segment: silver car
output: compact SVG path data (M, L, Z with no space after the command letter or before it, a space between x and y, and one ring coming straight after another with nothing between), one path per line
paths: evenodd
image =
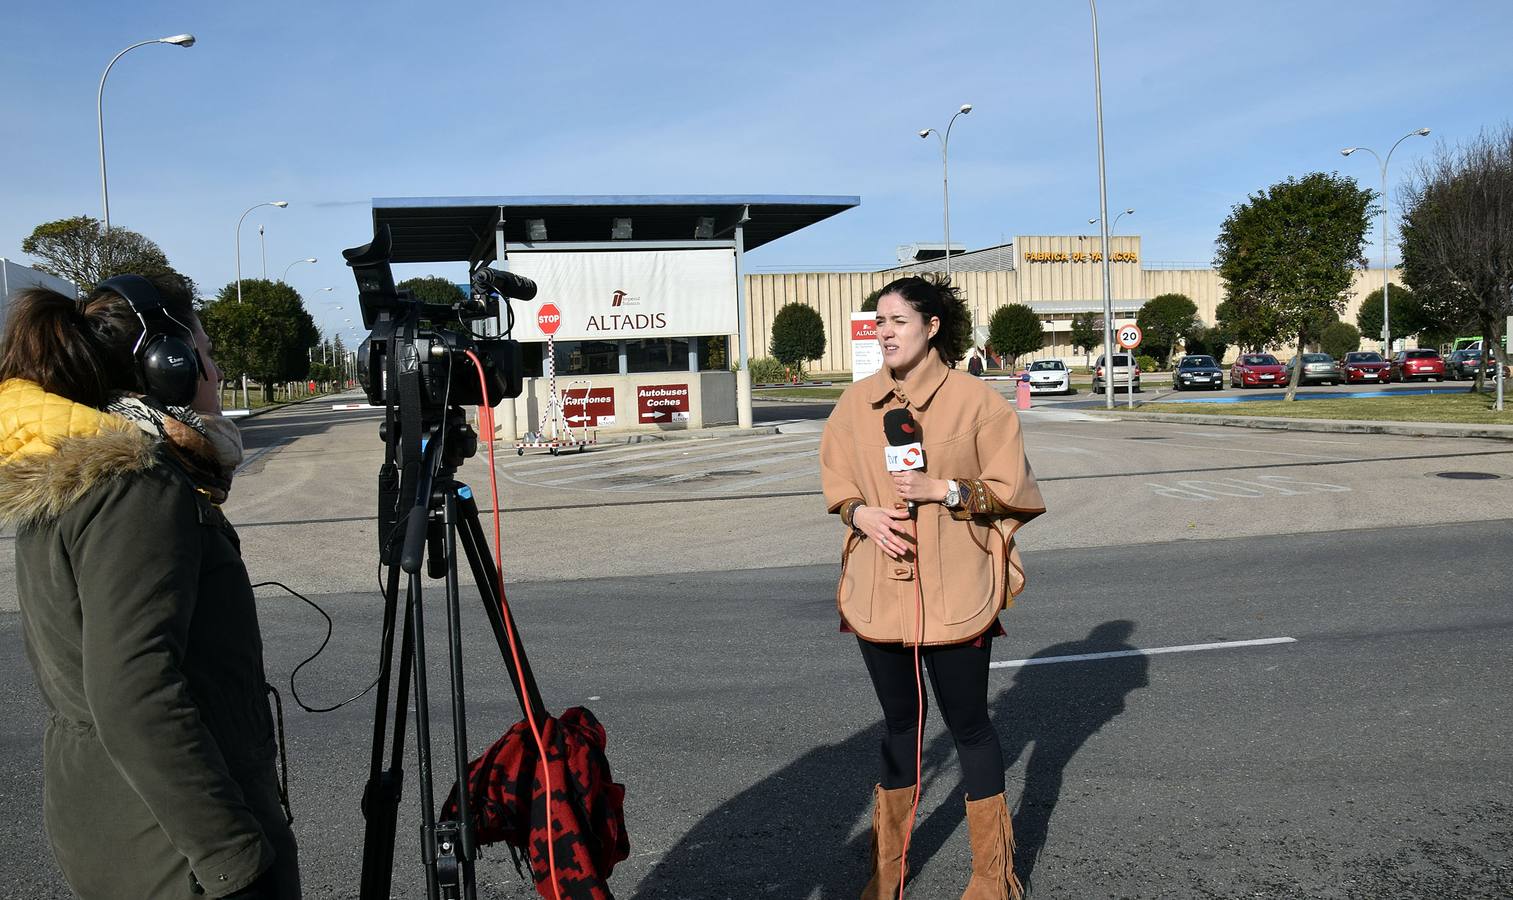
M1343 377L1340 367L1330 355L1322 353L1303 353L1293 357L1287 364L1285 378L1290 382L1294 367L1301 361L1303 368L1300 384L1314 383L1332 385L1339 384Z
M1046 359L1032 362L1027 370L1031 393L1055 393L1068 394L1072 392L1069 369L1061 359Z
M1115 353L1113 366L1107 381L1115 390L1128 389L1133 379L1133 389L1137 392L1141 391L1140 370L1128 353ZM1092 385L1092 393L1103 393L1105 388L1105 357L1100 355L1095 364Z

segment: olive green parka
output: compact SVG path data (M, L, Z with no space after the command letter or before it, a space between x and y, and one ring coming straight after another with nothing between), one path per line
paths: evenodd
M16 529L17 586L27 655L49 712L43 745L45 827L55 857L72 891L86 899L221 897L245 889L269 868L280 897L299 896L295 842L280 805L275 768L276 745L264 678L262 647L253 595L233 528L159 442L126 420L45 392L32 382L12 378L0 385L0 520Z

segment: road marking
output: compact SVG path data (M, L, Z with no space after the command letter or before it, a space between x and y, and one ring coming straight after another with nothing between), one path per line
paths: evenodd
M1203 480L1178 480L1173 486L1147 482L1148 487L1158 496L1174 499L1197 501L1212 501L1219 497L1246 498L1250 499L1273 496L1269 491L1284 497L1353 492L1350 487L1326 483L1302 481L1289 476L1257 475L1254 482L1230 477L1221 481Z
M1307 459L1341 461L1359 461L1356 457L1329 456L1317 454L1298 453L1276 450L1251 449L1236 447L1218 447L1177 443L1167 443L1164 447L1179 447L1187 449L1214 450L1231 453L1247 453L1284 456ZM1109 438L1086 435L1077 435L1053 432L1040 432L1044 434L1086 440L1114 442L1124 442L1128 438Z
M785 443L744 448L737 450L713 454L704 454L655 463L610 469L540 482L540 486L556 486L603 477L607 475L623 475L656 470L691 464L701 464L709 461L766 452L773 452L790 449L806 444L812 444L817 447L817 441L802 439ZM809 454L814 451L806 450Z
M513 442L505 443L496 439L496 451L497 461L502 468L507 462L514 463L510 468L522 468L537 462L539 471L555 473L600 466L607 455L641 451L635 456L637 460L680 455L692 458L694 453L707 449L720 448L763 442L773 442L779 435L765 435L735 440L715 439L696 439L676 442L675 446L666 446L662 444L634 444L619 446L599 446L590 451L582 462L560 463L550 457L518 457L514 459L502 458L505 449L514 450Z
M1033 665L1089 661L1128 657L1251 647L1277 645L1297 642L1296 638L1288 637L1194 644L1144 649L1136 649L1095 653L990 662L989 668L1020 668Z

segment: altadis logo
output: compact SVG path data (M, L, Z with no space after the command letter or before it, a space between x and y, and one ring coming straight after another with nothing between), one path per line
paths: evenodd
M640 304L640 298L635 297L631 297L623 290L617 290L613 292L612 307L633 306Z

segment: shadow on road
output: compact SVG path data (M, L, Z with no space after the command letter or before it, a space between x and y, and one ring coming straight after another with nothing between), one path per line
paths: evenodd
M857 895L865 881L871 831L853 832L870 819L871 794L882 732L880 723L834 744L816 748L720 806L697 823L644 878L632 900L692 896L714 899L759 896L843 898ZM993 701L993 718L1005 747L1005 763L1010 769L1028 749L1024 788L1014 815L1017 872L1028 887L1036 862L1046 843L1069 763L1088 738L1125 710L1126 695L1148 685L1146 657L1132 656L1094 661L1028 665L1017 670L1015 681ZM919 872L962 824L965 809L953 782L952 797L919 822L910 844L911 869ZM1095 627L1085 638L1046 647L1030 658L1037 659L1134 650L1128 641L1136 626L1130 620L1113 620ZM952 740L943 731L926 745L924 794L935 797L943 789L942 778L957 778ZM964 857L957 866L964 886L970 865Z

